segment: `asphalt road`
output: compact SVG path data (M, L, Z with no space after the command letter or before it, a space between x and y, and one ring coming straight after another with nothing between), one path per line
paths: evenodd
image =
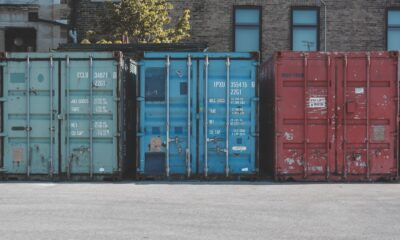
M262 183L169 183L144 182L140 183L77 184L29 183L0 183L0 240L57 239L69 239L73 240L86 239L169 239L173 240L184 239L227 239L231 240L268 239L400 239L400 184L286 184Z

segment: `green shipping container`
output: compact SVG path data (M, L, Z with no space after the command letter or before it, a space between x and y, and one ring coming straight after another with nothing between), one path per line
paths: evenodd
M2 170L3 176L25 177L32 178L37 176L49 178L61 177L74 178L82 177L92 179L99 177L120 177L128 159L125 146L125 133L121 134L127 122L125 118L125 110L126 94L125 84L135 72L136 66L129 61L124 60L122 54L109 52L83 53L70 52L56 52L52 53L15 53L9 54L1 60L2 124Z

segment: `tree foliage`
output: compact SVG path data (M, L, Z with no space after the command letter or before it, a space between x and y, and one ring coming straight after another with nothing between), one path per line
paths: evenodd
M101 35L110 40L110 35L114 40L121 39L124 35L129 38L130 42L141 43L174 43L179 42L189 37L190 27L190 10L184 10L182 16L180 16L175 26L171 24L170 12L173 10L173 5L166 0L122 0L117 3L107 2L106 11L101 20Z

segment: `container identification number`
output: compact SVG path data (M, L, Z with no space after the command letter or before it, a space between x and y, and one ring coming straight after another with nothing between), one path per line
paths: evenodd
M93 75L94 78L101 79L109 78L109 73L107 72L94 72ZM77 78L80 79L85 79L89 78L89 72L77 72ZM113 78L117 78L117 73L115 72L113 72Z

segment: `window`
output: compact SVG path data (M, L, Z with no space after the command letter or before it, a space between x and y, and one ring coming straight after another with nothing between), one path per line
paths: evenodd
M10 52L32 52L36 51L36 40L37 34L36 29L32 28L17 28L12 27L10 28L6 28L5 31L5 51Z
M147 68L145 71L145 100L148 101L165 101L165 87L166 89L165 83L165 79L166 75L165 68L160 68L154 67L152 68Z
M400 9L391 9L393 10L388 10L387 15L387 50L400 50Z
M241 6L234 8L234 51L243 52L260 51L261 47L261 7L247 7Z
M292 8L292 50L297 51L315 51L319 50L319 8Z

